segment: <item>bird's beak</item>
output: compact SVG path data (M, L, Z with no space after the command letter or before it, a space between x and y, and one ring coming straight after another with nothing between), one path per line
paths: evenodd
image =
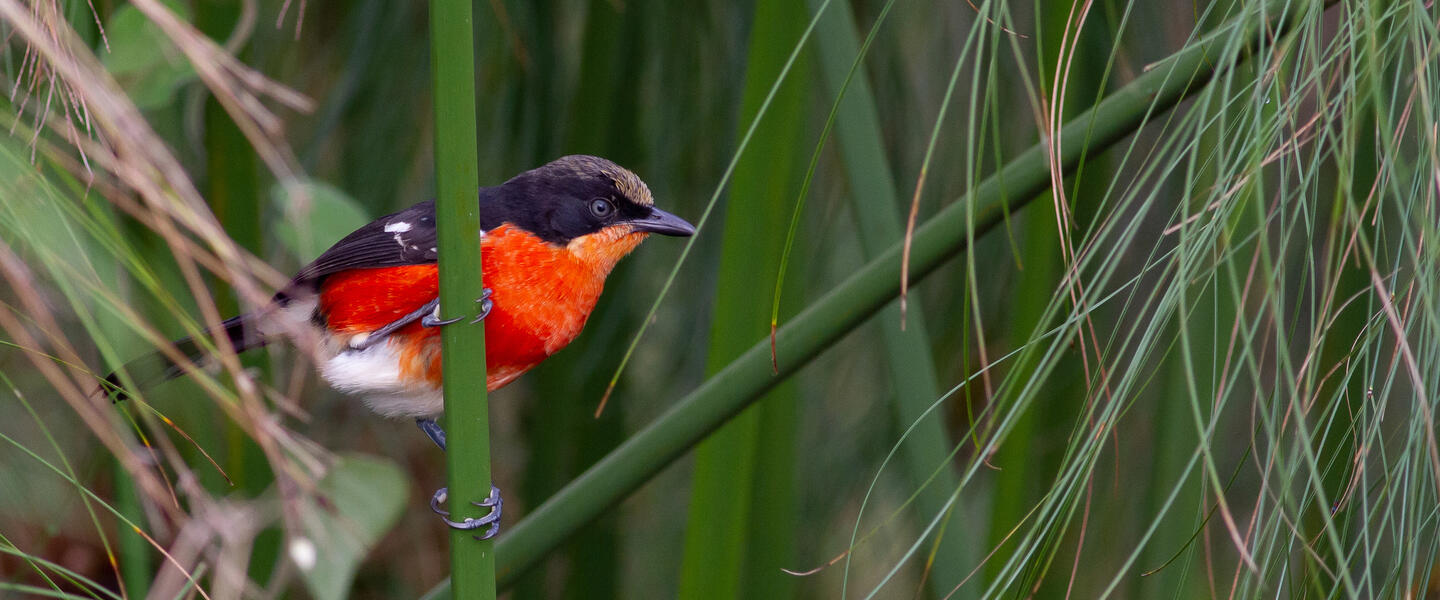
M680 217L657 208L652 208L651 213L646 217L635 219L629 222L635 232L655 233L663 235L682 237L688 237L695 233L695 227Z

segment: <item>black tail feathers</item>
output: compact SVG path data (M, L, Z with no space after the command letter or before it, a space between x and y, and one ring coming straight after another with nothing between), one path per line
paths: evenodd
M122 382L120 374L125 373L137 389L147 389L185 374L185 370L162 352L156 351L125 363L121 368L107 374L100 386L98 392L116 402L128 399L131 395ZM223 322L221 330L215 332L217 338L223 332L236 352L264 346L268 341L256 330L253 313L234 317ZM184 338L173 343L177 351L193 363L204 365L205 348L194 338Z

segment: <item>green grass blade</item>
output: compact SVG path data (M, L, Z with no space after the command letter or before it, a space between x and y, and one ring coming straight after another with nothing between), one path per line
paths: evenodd
M793 595L794 579L781 572L793 559L796 495L794 478L798 396L793 385L781 385L697 448L678 597L697 600L752 596L781 598ZM734 172L722 238L721 257L707 363L711 373L719 370L770 328L770 312L755 284L778 272L788 226L786 199L794 197L802 176L803 150L793 142L803 137L808 115L808 60L801 56L780 88ZM748 123L760 117L757 112L803 33L807 20L803 0L757 3L752 24L739 122Z
M991 495L990 547L1002 547L1036 503L1035 490L1044 490L1048 475L1058 470L1054 454L1037 451L1058 433L1066 431L1085 401L1085 389L1056 385L1037 398L1042 404L1026 411L990 461L1006 475L997 479ZM1096 22L1106 17L1092 8L1085 28L1079 29L1074 23L1083 7L1079 1L1049 4L1048 10L1035 11L1036 43L1040 54L1037 79L1048 102L1060 98L1064 117L1071 117L1092 98L1100 97L1110 64L1105 59L1106 45L1119 46L1121 24ZM998 324L1001 331L1009 331L1012 347L1023 345L1035 331L1044 330L1055 284L1063 271L1060 228L1053 203L1058 201L1052 191L1035 210L1027 211L1019 222L1021 238L1018 250L1021 272L1009 323ZM1073 221L1063 226L1081 228L1099 219L1093 199L1103 198L1108 182L1093 173L1108 173L1104 158L1087 160L1066 193ZM1022 381L1044 376L1033 354L1014 366L1009 378ZM1072 368L1049 374L1048 378L1066 380L1083 377ZM986 573L993 578L1001 569L997 560L989 565ZM1064 95L1054 86L1059 72Z

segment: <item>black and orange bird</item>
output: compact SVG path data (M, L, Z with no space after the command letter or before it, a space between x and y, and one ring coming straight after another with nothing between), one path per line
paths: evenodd
M650 235L691 236L695 230L690 223L655 206L647 185L632 172L600 157L566 156L479 192L483 280L486 290L480 315L485 328L488 390L501 388L569 344L581 332L614 265ZM434 419L442 414L440 326L452 323L439 318L437 252L434 203L427 201L375 220L343 238L297 274L265 309L224 321L224 332L237 352L263 346L295 327L316 328L310 351L318 358L320 375L335 389L358 396L374 411L388 417L411 417L443 450L445 434ZM147 378L141 360L127 364L126 372L143 385L182 374L173 364L160 358L164 366ZM499 491L492 489L489 516L448 525L470 529L490 525L487 537L495 533L499 516ZM176 347L195 358L200 355L198 344L181 340ZM446 497L443 487L431 500L436 512ZM119 378L112 373L108 381L118 390Z

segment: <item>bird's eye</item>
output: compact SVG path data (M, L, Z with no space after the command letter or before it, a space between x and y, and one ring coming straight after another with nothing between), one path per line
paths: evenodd
M614 212L615 208L611 202L602 198L595 198L590 201L589 208L593 216L602 219L609 217Z

